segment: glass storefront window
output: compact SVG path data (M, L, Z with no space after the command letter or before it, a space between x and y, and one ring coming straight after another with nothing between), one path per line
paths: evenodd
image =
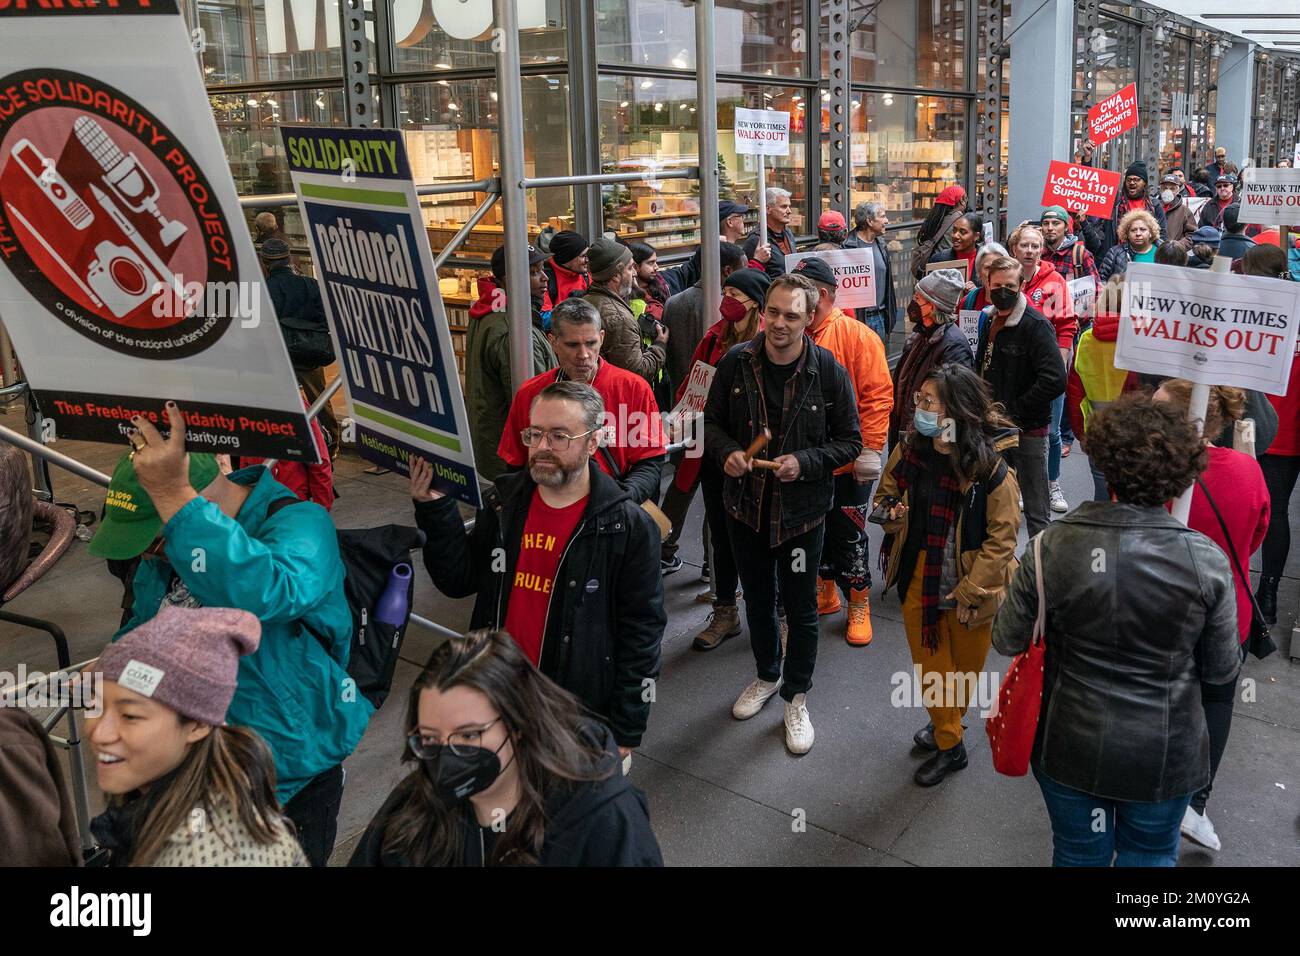
M1088 108L1138 80L1140 28L1138 24L1103 15L1099 17L1098 33L1093 37L1076 37L1076 64L1082 64L1085 43L1093 44L1097 65L1093 102L1084 102L1080 95L1076 95L1074 106L1076 125L1076 145L1086 133ZM1094 165L1121 172L1138 154L1139 128L1134 128L1102 145L1094 154ZM1084 82L1081 69L1076 66L1075 90L1083 90Z
M716 0L713 37L718 72L791 77L805 77L808 45L804 18L805 0ZM596 0L597 55L601 63L641 67L646 66L692 70L695 66L695 5L687 0Z
M948 185L965 183L966 100L957 98L873 92L853 94L850 123L852 180L850 208L864 201L882 202L892 223L902 223L925 219L939 192ZM822 161L825 172L829 169L829 115L822 113Z
M466 68L492 69L495 64L491 32L493 23L491 3L443 4L432 10L428 0L390 0L395 48L394 69L399 72L425 72ZM519 15L521 64L561 63L566 59L565 0L519 0ZM441 24L437 18L447 10L455 11L459 5L463 11L453 19Z
M852 16L862 20L850 37L852 81L856 83L957 90L965 90L966 0L893 0L887 3L865 4L863 11L854 10ZM829 70L828 27L822 24L822 75L827 76Z
M205 83L211 85L242 83L254 81L255 77L251 49L251 5L245 0L187 0L182 7L191 35L201 43L200 56ZM195 37L195 30L202 31Z
M646 171L693 166L698 162L695 80L602 76L598 84L602 171ZM790 190L795 214L791 226L797 235L809 233L804 115L808 90L752 84L719 83L717 87L720 197L757 205L758 168L753 157L736 154L733 133L736 107L779 110L791 113L791 155L767 158L766 184ZM699 185L693 180L654 180L648 176L645 182L619 184L602 189L606 228L623 239L645 241L667 255L690 252L699 241Z

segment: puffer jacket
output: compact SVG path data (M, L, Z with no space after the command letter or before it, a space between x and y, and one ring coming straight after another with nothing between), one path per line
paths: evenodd
M890 413L888 439L891 450L898 444L900 434L910 428L915 408L913 396L931 370L950 362L974 368L974 357L968 339L954 321L944 321L926 330L918 325L908 337L896 368L893 406Z
M1122 183L1120 193L1115 202L1111 216L1107 218L1091 217L1086 218L1083 223L1083 232L1088 251L1092 253L1096 261L1101 262L1118 241L1118 224L1123 217L1132 207L1132 202L1123 193ZM1159 197L1148 189L1146 197L1146 208L1153 214L1159 228L1159 241L1165 236L1168 230L1164 209Z
M1163 801L1195 792L1209 781L1210 747L1201 698L1201 682L1219 685L1234 681L1240 666L1235 589L1228 558L1212 540L1184 525L1162 508L1110 502L1084 502L1042 532L1043 577L1046 584L1045 666L1040 716L1031 765L1059 783L1106 799L1147 802ZM1003 655L1016 655L1027 649L1038 608L1033 549L1029 548L993 625L992 644Z
M836 308L816 327L808 332L815 344L828 350L848 373L855 394L863 447L878 451L884 450L893 402L893 388L883 344L878 336L862 323ZM853 466L851 462L835 471L835 475L852 473Z
M346 669L351 647L352 619L343 588L345 572L334 525L327 510L309 501L268 515L268 507L279 498L295 498L263 465L232 472L228 480L252 489L235 518L227 517L214 503L200 497L187 502L162 528L165 557L141 559L132 581L133 601L129 620L113 639L155 617L175 575L201 607L235 607L253 613L261 620L262 636L257 652L239 659L236 687L226 722L254 730L269 744L275 763L278 801L283 805L317 775L338 765L355 750L374 710L365 696L341 694L349 679Z
M960 579L953 593L960 606L974 608L974 614L967 627L979 626L992 619L1001 604L1018 565L1015 553L1021 517L1019 502L1020 491L1015 474L1000 460L993 475L979 483L964 478L961 483L963 498L958 510L955 528ZM911 515L911 492L910 488L902 498L909 508L900 519L885 523L882 529L893 537L887 565L885 592L889 592L897 583ZM894 470L905 450L906 442L893 449L873 499L873 507L879 507L887 497L900 497ZM1000 434L994 442L995 451L1001 452L1018 444L1018 433L1013 429Z
M628 301L600 286L593 286L586 292L585 299L599 310L604 338L601 353L602 359L643 378L654 388L667 361L666 348L663 344L645 345L638 320Z

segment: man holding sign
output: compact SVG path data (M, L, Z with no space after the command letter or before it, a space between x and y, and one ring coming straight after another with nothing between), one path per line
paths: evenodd
M846 640L851 646L866 646L872 639L869 602L871 576L866 554L866 521L873 483L879 476L893 398L893 388L883 344L877 335L836 306L838 278L823 260L814 257L801 260L792 273L809 279L818 290L818 302L808 332L815 344L829 351L848 373L854 389L863 447L856 460L837 469L834 476L835 501L827 516L818 594L818 614L825 615L840 611L840 589L849 601Z

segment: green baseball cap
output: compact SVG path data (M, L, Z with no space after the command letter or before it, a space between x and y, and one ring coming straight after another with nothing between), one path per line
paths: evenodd
M1040 218L1040 222L1049 219L1055 219L1067 225L1070 223L1070 217L1067 211L1062 207L1058 205L1045 208Z
M117 560L125 560L139 556L149 547L161 530L162 522L155 506L139 482L129 451L118 462L109 485L102 524L88 545L89 552L96 557ZM194 489L202 490L217 476L219 469L213 454L189 453L189 482Z

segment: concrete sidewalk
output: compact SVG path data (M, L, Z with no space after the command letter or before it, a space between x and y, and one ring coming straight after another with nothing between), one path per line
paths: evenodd
M935 788L921 789L910 778L921 757L911 752L911 736L927 719L922 707L891 707L894 675L911 675L897 596L871 596L875 637L869 648L852 649L843 642L844 611L824 619L815 684L807 699L817 744L804 758L785 752L779 700L745 723L730 717L731 703L753 675L753 659L744 634L706 655L691 651L691 640L705 624L710 607L698 602L702 502L697 498L682 538L686 568L664 579L669 623L663 645L663 669L647 736L634 758L632 780L648 794L654 828L668 865L1048 865L1051 855L1050 827L1034 779L1000 777L991 767L982 721L974 709L967 717L970 766ZM1253 702L1238 699L1232 733L1208 809L1225 847L1217 855L1183 841L1183 865L1292 866L1300 864L1296 795L1300 788L1300 671L1285 656L1300 594L1300 551L1294 549L1279 597L1278 653L1263 662L1249 660L1242 677L1253 682ZM344 863L369 819L410 766L401 764L405 694L439 639L413 627L404 646L392 696L374 719L360 747L346 763L347 779L334 863ZM121 587L79 540L45 579L7 607L18 613L51 618L67 630L74 662L93 657L114 632L120 615ZM337 463L335 520L341 528L413 521L404 481L393 475L372 476L363 461L346 456ZM56 659L49 637L0 622L0 670L52 669ZM468 624L471 600L449 601L435 590L417 561L416 612L458 631ZM55 469L56 499L99 513L104 490ZM1063 487L1071 505L1091 495L1091 477L1078 448L1063 464ZM121 450L111 446L64 441L55 448L108 473ZM0 413L0 424L22 429L19 413ZM993 654L986 668L1004 672L1007 661ZM879 545L879 530L872 526L872 553ZM1294 508L1291 525L1300 524L1300 508Z

